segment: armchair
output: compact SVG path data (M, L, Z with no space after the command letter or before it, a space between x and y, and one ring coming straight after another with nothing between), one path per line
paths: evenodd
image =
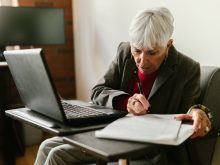
M219 135L220 115L220 68L211 66L201 66L201 94L199 100L198 98L198 103L200 103L208 107L211 111L213 115L213 127L211 132L205 137L192 140L187 143L187 147L190 155L191 160L193 164L204 165L216 165L220 164L220 139Z

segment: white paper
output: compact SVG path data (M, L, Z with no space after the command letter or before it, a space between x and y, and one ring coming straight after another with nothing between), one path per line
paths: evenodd
M96 131L95 136L99 138L117 139L124 140L143 142L147 142L161 144L177 145L181 143L187 139L193 132L193 129L191 125L186 125L181 124L181 121L178 121L173 118L177 115L176 114L172 115L164 115L150 114L139 116L135 116L128 114L130 115L128 115L113 122L103 129L99 131Z

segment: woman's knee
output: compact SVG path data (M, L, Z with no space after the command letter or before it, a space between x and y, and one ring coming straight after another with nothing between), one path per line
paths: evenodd
M52 164L59 164L66 165L78 163L83 163L87 164L89 162L94 162L94 158L86 154L80 150L78 148L68 144L63 144L51 150L48 156L48 161Z
M48 154L50 151L52 149L58 146L63 144L62 142L62 138L60 137L54 137L47 139L42 142L39 147L39 151L43 152Z
M63 163L62 162L61 163L63 155L59 152L60 151L56 149L58 148L52 148L49 153L47 159L48 164L56 164L54 163L59 164Z
M80 151L74 147L67 144L63 144L65 145L61 145L51 149L49 153L47 159L47 163L45 164L49 163L47 164L53 164L57 165L61 164L63 165L75 163L79 161L78 157L77 159L77 153Z

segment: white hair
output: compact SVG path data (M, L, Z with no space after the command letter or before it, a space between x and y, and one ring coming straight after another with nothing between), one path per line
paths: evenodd
M168 42L172 35L174 29L173 24L174 20L172 15L170 11L167 8L161 7L162 8L143 10L138 12L131 22L129 30L130 42L131 44L139 49L145 48L149 49L153 49L156 45L166 48Z

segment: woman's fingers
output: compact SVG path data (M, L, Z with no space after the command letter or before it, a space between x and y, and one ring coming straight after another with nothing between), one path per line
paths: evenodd
M149 100L146 100L145 96L141 94L134 94L133 96L128 99L127 109L129 113L131 113L135 115L141 115L146 114L147 110L149 109L150 105L148 101Z

